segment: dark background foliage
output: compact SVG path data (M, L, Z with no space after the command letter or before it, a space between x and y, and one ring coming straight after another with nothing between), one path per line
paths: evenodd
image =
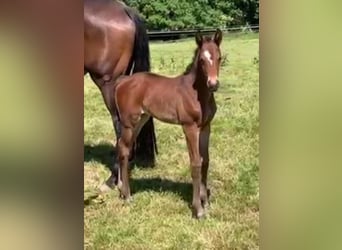
M128 5L137 9L141 15L145 18L149 30L176 30L181 29L204 28L220 27L240 25L251 25L259 23L259 0L198 0L196 1L190 0L126 0L124 2Z

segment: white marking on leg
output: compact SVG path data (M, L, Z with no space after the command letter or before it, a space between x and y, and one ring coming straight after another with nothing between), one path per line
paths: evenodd
M213 64L213 60L211 59L211 55L209 51L207 50L205 50L203 54L206 59L207 59L211 66Z

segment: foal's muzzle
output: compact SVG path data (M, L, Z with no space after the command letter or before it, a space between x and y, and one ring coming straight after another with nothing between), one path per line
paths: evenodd
M218 80L214 81L210 81L210 79L207 83L207 84L209 91L214 92L218 90L220 83Z

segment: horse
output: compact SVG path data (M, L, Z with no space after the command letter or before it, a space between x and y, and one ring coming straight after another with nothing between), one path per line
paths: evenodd
M130 8L120 1L106 0L84 0L84 75L88 73L99 89L102 94L105 104L111 116L113 123L117 141L120 136L120 120L113 105L113 95L111 94L114 88L114 81L121 75L128 75L132 73L146 71L150 71L150 58L149 43L144 21L137 12ZM133 146L131 155L134 160L148 166L153 166L155 162L155 153L157 153L157 147L153 120L151 117L143 127ZM113 189L117 183L118 169L118 165L116 161L111 169L111 175L104 184L100 188L101 191L109 191L108 187Z
M213 36L203 36L198 32L195 37L197 46L193 60L184 73L176 77L168 77L148 72L142 72L119 78L115 84L115 89L112 93L121 123L121 136L118 142L119 180L118 186L121 198L127 201L131 200L128 169L128 161L129 153L135 139L146 122L152 117L166 123L181 125L185 135L190 161L191 175L193 184L192 215L197 218L204 216L209 199L210 191L207 187L207 176L209 164L209 152L210 124L213 119L217 109L214 96L214 92L220 87L218 79L221 57L220 45L222 40L222 31L218 28Z

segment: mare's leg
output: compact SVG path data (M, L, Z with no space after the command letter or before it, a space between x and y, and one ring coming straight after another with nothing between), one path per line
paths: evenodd
M208 204L210 192L207 188L207 176L209 164L209 146L210 128L210 124L209 124L202 128L201 129L200 133L199 146L200 154L202 158L201 176L200 197L203 207L206 207Z
M149 120L150 116L146 114L142 114L140 117L139 121L136 124L134 128L133 139L133 141L136 141L136 139L138 136L141 130L148 120Z
M103 185L102 184L101 189L103 192L106 191L107 187L111 188L112 190L118 183L119 176L118 178L119 172L119 164L116 157L115 156L113 166L110 168L111 172L111 173L110 177L106 180L105 185ZM111 111L111 115L113 123L113 125L116 137L116 148L118 151L118 141L120 137L121 132L120 127L120 122L117 114L116 113L116 112Z
M114 129L116 137L116 145L120 136L120 122L118 118L114 102L114 97L113 92L114 84L108 84L111 78L108 74L104 76L90 73L91 78L100 90L105 104L112 118L113 124ZM100 188L100 192L106 192L114 188L118 181L118 177L119 165L115 156L113 166L110 166L111 174L105 182Z
M186 137L189 154L190 160L191 169L191 173L193 184L193 201L192 199L193 216L199 218L204 215L204 210L201 204L200 196L201 174L201 157L199 151L199 129L196 124L192 125L184 125L183 128Z

